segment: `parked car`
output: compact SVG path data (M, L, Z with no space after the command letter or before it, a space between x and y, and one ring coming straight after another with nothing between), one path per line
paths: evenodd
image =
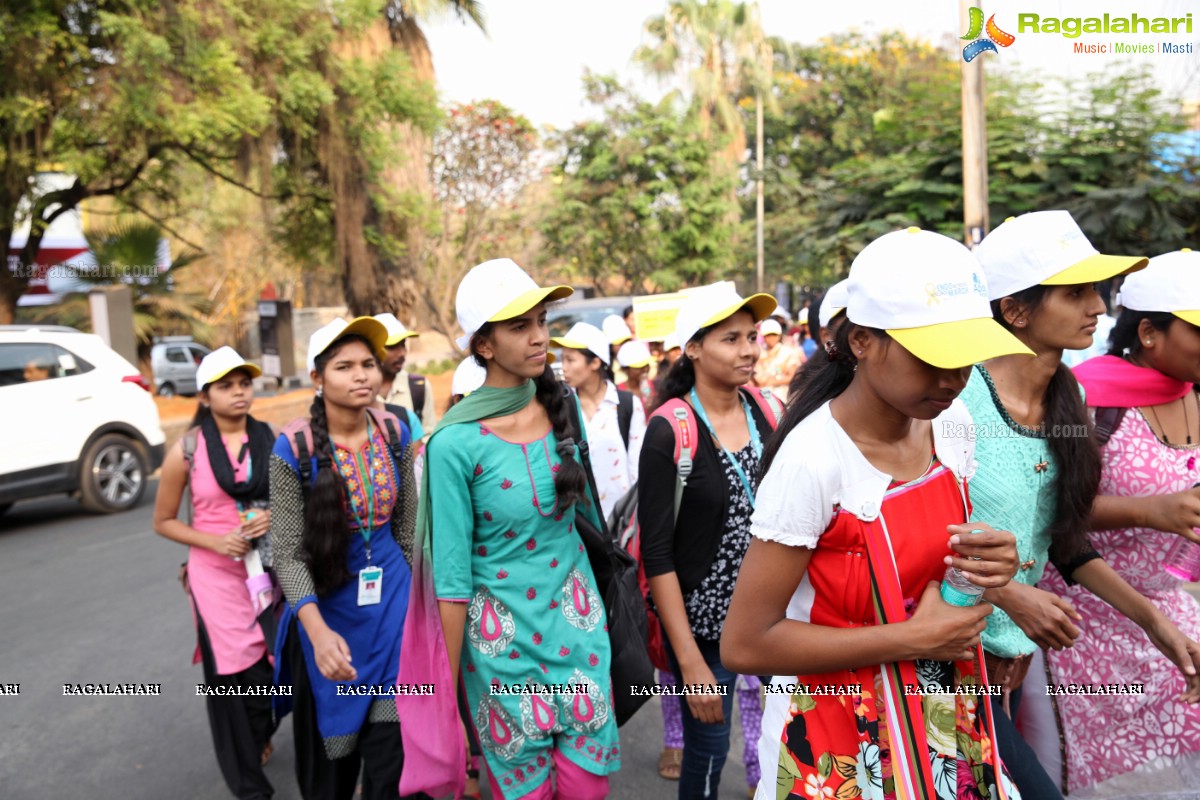
M153 374L156 393L163 397L171 397L176 395L193 396L198 390L195 379L197 367L202 359L211 352L209 348L199 345L188 336L168 336L156 340L151 349L151 367Z
M0 325L0 439L0 515L17 500L62 493L78 496L85 509L102 514L133 508L143 496L149 476L162 464L165 438L148 382L131 363L111 349L98 336L59 326Z
M600 328L605 318L614 314L622 317L624 312L632 303L632 296L615 296L611 297L597 297L581 299L569 299L551 304L548 308L547 319L551 336L563 336L571 326L579 322L585 322Z

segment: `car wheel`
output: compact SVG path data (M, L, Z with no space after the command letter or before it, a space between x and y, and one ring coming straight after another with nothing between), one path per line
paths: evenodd
M160 397L168 398L176 396L176 391L174 385L168 382L163 384L158 388L157 392Z
M97 513L110 513L130 509L139 502L145 490L148 473L147 457L142 447L132 439L119 434L106 434L95 441L85 452L81 460L80 489L82 505L86 510Z

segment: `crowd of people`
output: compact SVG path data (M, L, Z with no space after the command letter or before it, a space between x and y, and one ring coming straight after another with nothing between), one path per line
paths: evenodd
M189 549L181 577L193 611L216 762L235 797L271 797L264 769L279 722L291 712L300 792L306 798L475 797L581 800L606 797L622 759L620 729L634 688L617 682L629 648L644 648L658 684L678 691L661 697L663 797L717 798L730 746L734 696L741 714L750 798L1063 798L1195 788L1200 782L1200 608L1184 583L1200 579L1200 253L1183 250L1150 258L1098 254L1066 211L1042 211L1004 221L973 251L942 235L913 228L880 236L855 258L848 276L790 324L767 293L742 297L727 283L691 291L664 341L639 341L631 314L549 336L547 306L571 294L569 286L540 286L510 259L480 263L463 278L455 301L464 358L440 420L431 384L404 369L411 332L391 313L332 322L311 335L307 364L314 388L310 413L276 433L250 415L257 367L226 346L201 362L195 423L165 460L155 508L155 530ZM613 602L615 580L590 546L596 530L632 555L643 587L647 635L632 643ZM1113 318L1096 288L1121 281Z

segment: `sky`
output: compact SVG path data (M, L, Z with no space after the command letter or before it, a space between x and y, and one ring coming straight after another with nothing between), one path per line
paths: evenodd
M568 127L573 121L596 116L583 99L581 78L586 67L598 73L615 73L651 98L660 96L673 87L646 76L630 57L642 41L642 24L665 9L667 0L607 0L601 3L572 0L482 0L488 17L488 35L449 16L424 26L433 54L440 93L445 101L462 102L486 98L497 99L542 126ZM979 0L986 14L995 13L998 26L1016 35L1018 12L1036 13L1043 17L1096 17L1104 14L1151 17L1193 15L1192 35L1100 35L1072 40L1053 34L1019 34L1014 44L998 53L983 53L986 69L1020 69L1034 73L1078 78L1111 65L1150 63L1163 90L1193 98L1200 97L1200 2L1183 0ZM938 43L961 35L958 0L839 0L758 0L765 32L792 42L811 43L830 34L856 29L868 33L894 29ZM1072 53L1072 42L1104 42L1114 40L1151 43L1164 40L1192 43L1192 55L1087 55Z

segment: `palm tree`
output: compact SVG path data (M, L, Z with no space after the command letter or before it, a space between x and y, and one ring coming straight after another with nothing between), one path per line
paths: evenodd
M774 102L770 93L772 48L762 31L757 4L724 0L671 0L665 14L648 20L644 28L652 43L638 48L633 57L656 76L682 76L691 94L693 107L702 125L716 136L727 136L726 160L730 164L740 163L746 151L746 132L738 106L738 99L755 92L760 102Z
M87 287L120 283L128 284L133 294L134 328L140 356L146 358L155 334L188 334L200 342L211 342L213 330L205 318L210 304L206 296L184 290L179 284L180 275L187 266L204 257L201 253L188 250L177 255L165 267L161 266L164 244L161 231L156 224L140 221L124 221L104 230L84 232L96 266L92 272L81 266L78 277ZM86 290L68 294L60 303L31 310L30 322L65 324L84 330L91 330L90 309Z

